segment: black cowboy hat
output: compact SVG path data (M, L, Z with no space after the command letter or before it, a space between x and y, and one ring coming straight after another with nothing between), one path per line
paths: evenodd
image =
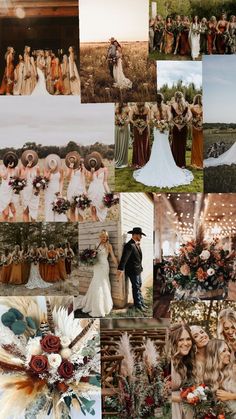
M6 152L3 157L3 162L6 168L7 166L8 168L8 164L10 163L14 163L13 167L15 168L17 166L18 162L18 158L15 152L11 151L7 152Z
M93 167L95 170L95 171L99 170L102 164L102 158L100 153L96 152L93 152L91 153L85 157L84 164L85 168L90 172Z
M142 232L142 228L138 227L134 227L133 230L129 231L128 230L128 234L139 234L145 236L146 236L146 234Z

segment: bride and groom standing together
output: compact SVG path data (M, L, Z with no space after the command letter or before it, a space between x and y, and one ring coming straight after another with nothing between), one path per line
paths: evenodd
M127 232L133 236L124 246L120 262L118 263L113 251L112 246L109 241L109 236L107 230L102 230L99 237L100 241L96 247L98 255L96 264L94 266L93 276L86 295L77 297L77 308L88 314L92 317L104 317L110 313L113 307L113 302L111 292L111 286L109 276L109 267L108 256L110 255L117 269L117 279L120 280L127 276L131 280L133 299L134 304L132 308L140 312L145 312L147 307L144 303L144 299L141 292L142 282L141 274L143 270L142 263L142 252L140 244L142 236L146 236L140 227L134 227L132 230Z
M114 81L113 86L122 89L131 89L132 87L132 83L129 79L125 77L123 70L122 57L122 49L120 44L113 36L110 40L110 44L108 48L107 54L107 58L109 71L111 76Z

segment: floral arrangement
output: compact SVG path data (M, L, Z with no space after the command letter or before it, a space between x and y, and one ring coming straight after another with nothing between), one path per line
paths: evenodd
M22 263L21 262L21 256L16 254L15 253L12 257L12 262L17 265L18 264Z
M16 176L12 177L10 177L9 184L13 191L16 195L19 195L22 190L26 187L27 183L26 179L21 178Z
M192 119L192 124L194 128L201 130L203 127L203 123L202 116L200 115L198 116L194 116Z
M78 209L85 210L87 208L89 208L91 204L91 201L86 194L81 194L77 196L73 196L71 206L75 208L76 206Z
M159 120L155 118L152 121L152 125L162 133L168 132L169 130L169 124L168 122L163 120Z
M191 386L186 388L181 391L180 395L187 410L191 410L193 414L193 418L209 419L230 419L232 413L229 410L225 404L219 401L215 400L212 392L205 384L201 384L198 386Z
M97 331L98 325L96 321L84 319L75 319L73 312L69 314L67 309L61 306L52 308L51 300L46 298L46 312L42 312L34 299L21 297L20 311L13 306L1 316L0 331L0 366L1 370L0 383L2 408L1 414L5 417L13 416L19 418L22 414L26 418L46 417L71 419L71 408L81 411L85 416L87 412L95 416L94 406L95 402L91 397L99 392L100 382L100 372L99 337ZM13 298L13 305L18 301Z
M186 123L186 116L182 115L176 115L173 119L173 123L177 125L185 125Z
M47 259L47 263L50 265L55 265L57 261L57 259L58 258L55 257Z
M181 290L185 291L188 290L192 293L224 289L230 280L235 281L236 279L234 267L235 252L230 252L220 247L217 240L215 240L211 243L205 243L202 239L198 239L195 241L190 241L180 247L180 253L168 260L165 266L166 286L169 290Z
M61 197L57 197L55 201L52 204L52 210L57 213L60 214L65 214L67 212L71 205L70 201L65 198Z
M110 208L113 206L118 204L119 202L119 196L112 193L105 193L103 199L103 203L105 207Z
M126 125L127 125L127 124L129 120L129 116L127 114L123 114L121 115L115 114L115 125L122 127Z
M39 261L39 256L31 255L29 254L27 258L27 261L30 263L34 263L36 266Z
M79 253L79 259L82 264L89 266L94 265L97 261L97 257L98 253L96 249L93 249L87 248L85 249Z
M134 126L137 127L137 128L139 131L143 131L147 126L147 122L142 119L137 118L134 122Z
M49 179L45 178L47 177L37 176L33 179L32 185L33 183L33 187L35 190L34 195L37 196L38 196L41 190L45 190L48 185L49 181Z

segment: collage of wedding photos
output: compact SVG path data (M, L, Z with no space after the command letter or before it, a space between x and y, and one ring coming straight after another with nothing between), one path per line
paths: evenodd
M235 104L236 88L236 0L57 0L0 0L0 404L0 419L236 419L236 130Z

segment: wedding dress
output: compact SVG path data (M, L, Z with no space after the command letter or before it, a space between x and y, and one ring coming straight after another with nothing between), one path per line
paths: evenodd
M47 90L46 86L46 82L44 74L42 70L38 67L37 66L37 70L38 80L34 89L31 94L31 96L40 96L45 95L50 96L50 94Z
M85 184L85 177L83 172L80 171L82 170L76 170L72 175L71 179L68 186L67 193L67 199L70 200L75 196L81 195L85 193L86 193Z
M67 216L64 214L59 214L53 211L52 209L52 205L54 201L55 201L57 197L56 195L60 190L60 172L55 172L57 173L51 173L50 179L47 187L45 191L45 221L48 222L67 222Z
M204 167L218 166L223 165L229 165L236 164L236 141L228 150L219 156L220 157L214 158L212 157L204 160Z
M10 173L12 174L7 173L7 169L3 166L1 169L0 174L2 177L7 175L7 178L5 179L2 178L2 180L0 188L0 213L6 209L9 205L11 203L12 203L16 206L20 205L19 204L19 195L14 193L9 183L11 176L17 175L17 173Z
M104 317L110 313L113 307L113 302L111 294L111 286L109 276L109 269L108 254L106 248L101 245L98 249L98 260L94 266L93 277L90 284L87 292L85 296L78 296L76 299L76 308L81 309L85 313L89 313L90 316L95 317Z
M39 196L34 194L33 183L32 183L34 179L37 175L37 170L36 168L32 168L32 169L27 171L26 180L27 180L27 184L26 186L21 193L22 201L23 201L23 205L24 211L27 207L29 210L29 215L33 220L37 220L38 215L39 201L40 197Z
M53 284L50 284L44 281L43 280L40 275L39 270L39 264L31 263L30 269L30 273L28 281L25 287L29 289L42 288L47 288L51 286Z
M191 53L192 59L195 59L199 57L200 51L200 33L196 33L195 31L199 31L199 24L193 23L189 32L189 42L191 50Z
M136 181L148 186L163 188L172 188L177 186L190 184L194 178L192 173L188 170L179 168L176 164L173 157L170 146L168 138L169 135L168 132L162 133L156 129L154 132L154 140L153 144L150 158L148 162L145 166L138 170L133 173L133 176Z
M106 191L105 192L104 183L104 179L105 173L101 171L98 175L94 174L93 179L90 184L88 190L88 196L91 201L91 205L95 207L96 209L97 216L100 222L104 222L106 218L107 214L107 209L108 208L104 207L103 200L104 195Z
M118 51L117 53L117 64L113 66L113 76L115 81L114 86L115 87L117 87L121 89L131 89L132 87L132 82L127 78L125 76L123 72L122 60L121 55Z

